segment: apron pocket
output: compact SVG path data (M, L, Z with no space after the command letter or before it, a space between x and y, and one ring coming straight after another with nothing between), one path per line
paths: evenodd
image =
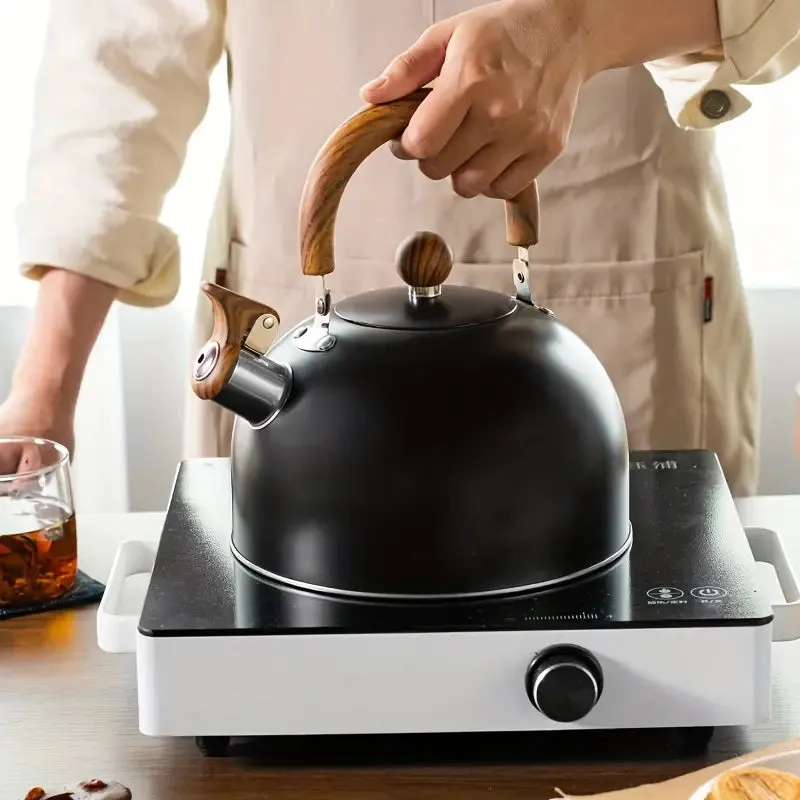
M703 251L697 251L674 257L630 262L567 264L531 264L531 279L534 299L539 304L551 309L562 322L586 342L606 368L619 395L625 415L631 449L676 449L701 447L703 394L702 363L704 272Z

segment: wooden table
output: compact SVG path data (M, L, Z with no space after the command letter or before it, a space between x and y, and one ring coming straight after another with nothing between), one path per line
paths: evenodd
M394 798L492 798L553 798L555 786L569 793L585 794L660 780L800 735L800 643L775 644L773 721L752 729L718 730L707 753L688 757L661 737L639 734L551 734L389 739L370 737L366 741L296 740L236 744L231 758L203 759L192 740L148 739L137 732L135 662L131 655L107 655L96 646L95 606L76 611L45 614L0 623L0 800L18 800L35 783L51 788L95 776L118 780L131 787L135 800L203 799L256 800L296 797L311 800ZM86 517L79 519L82 569L104 581L118 543L127 538L158 539L162 514L141 514L116 517ZM775 528L783 533L794 562L800 566L800 498L758 498L739 505L745 523Z

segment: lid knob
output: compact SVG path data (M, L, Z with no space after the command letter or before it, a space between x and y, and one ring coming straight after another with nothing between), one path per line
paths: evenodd
M441 286L447 279L453 267L453 254L446 242L437 234L425 231L412 234L401 243L396 254L396 267L401 278L409 287L410 298L423 297L435 297L441 293Z

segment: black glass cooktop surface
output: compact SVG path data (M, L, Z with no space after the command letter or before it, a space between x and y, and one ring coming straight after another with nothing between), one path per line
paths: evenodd
M558 588L521 597L476 601L385 604L327 597L270 583L239 564L230 551L231 503L229 463L227 459L189 460L179 466L155 564L140 621L140 630L144 635L163 636L305 634L476 630L567 629L711 625L767 625L773 617L766 593L758 585L753 557L716 457L705 451L631 453L631 520L634 542L629 552L603 572ZM264 535L269 535L269 520L264 520Z

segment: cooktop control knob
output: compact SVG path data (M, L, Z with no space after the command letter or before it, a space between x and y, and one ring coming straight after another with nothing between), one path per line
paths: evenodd
M526 677L526 688L529 699L535 708L551 720L563 723L575 722L588 714L600 699L603 687L602 671L598 662L589 652L575 646L557 646L541 651L529 666Z

